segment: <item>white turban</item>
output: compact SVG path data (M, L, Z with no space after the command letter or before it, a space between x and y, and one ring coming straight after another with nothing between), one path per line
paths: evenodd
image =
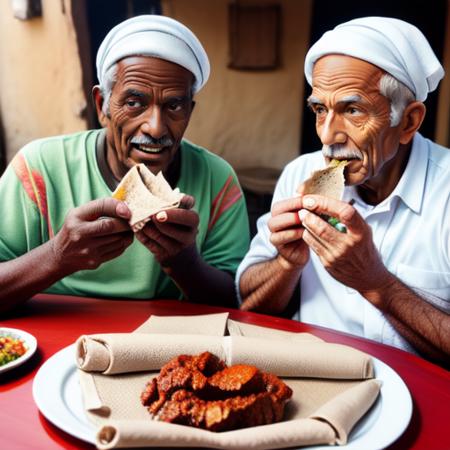
M320 57L330 54L341 54L351 56L368 62L382 69L407 86L414 93L417 100L424 101L429 93L436 89L437 85L444 75L444 70L425 37L418 28L402 20L383 17L364 17L346 22L325 33L309 50L305 59L305 75L309 84L312 85L312 77L313 65Z
M110 67L123 58L130 56L150 56L166 60L177 64L192 72L195 78L193 89L194 93L198 92L204 85L208 79L210 72L210 67L208 57L202 45L195 35L185 26L179 22L168 17L157 15L142 15L128 19L111 29L99 47L96 60L97 76L99 81L102 85L105 74Z

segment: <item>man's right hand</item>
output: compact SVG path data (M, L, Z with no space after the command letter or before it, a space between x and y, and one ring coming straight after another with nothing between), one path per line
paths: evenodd
M273 204L268 225L270 233L270 241L278 251L277 257L249 266L243 273L240 279L239 286L242 302L241 309L269 314L280 314L287 308L297 285L303 269L309 259L310 251L303 239L304 228L302 226L298 213L302 208L302 197L293 197Z
M303 268L309 260L309 248L302 238L304 230L301 223L298 213L302 207L302 201L301 197L295 197L283 200L274 204L271 211L271 217L268 222L268 227L271 233L270 242L277 248L279 255L279 261L281 265L288 269L299 268Z
M51 241L53 253L60 270L66 274L73 273L80 270L95 269L105 262L113 259L120 255L132 243L134 235L128 223L131 214L126 204L113 198L104 198L89 202L69 212L61 229Z

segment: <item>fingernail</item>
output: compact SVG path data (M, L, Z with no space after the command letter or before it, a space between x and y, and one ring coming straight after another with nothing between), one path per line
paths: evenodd
M303 222L305 218L308 213L308 211L304 209L301 209L298 213L298 215L301 221Z
M164 211L160 211L162 212L157 213L156 218L159 222L165 222L167 219L167 213Z
M125 218L129 218L130 216L130 212L128 208L125 203L119 203L116 209L117 214L121 217Z
M315 204L315 200L313 198L309 197L305 197L303 200L303 202L304 206L309 207L313 207Z

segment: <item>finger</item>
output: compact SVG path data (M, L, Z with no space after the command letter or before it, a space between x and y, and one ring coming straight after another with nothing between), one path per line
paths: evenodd
M290 229L270 234L270 241L273 245L277 247L291 243L302 239L305 229L303 228L293 228L295 229Z
M305 243L307 240L305 235L310 235L316 240L315 244L319 244L330 252L335 247L337 247L339 239L342 239L342 233L339 232L330 225L319 216L314 213L308 211L308 210L303 209L298 212L303 225L308 232L304 234Z
M81 227L82 231L84 235L93 237L111 235L130 231L130 226L125 220L121 219L103 217L94 221L84 222Z
M131 243L134 237L134 233L129 231L127 232L117 233L109 235L103 236L95 237L92 242L97 246L107 246L113 244L117 242L129 242Z
M155 223L157 222L161 223L164 222L177 224L182 225L189 228L193 228L198 226L199 220L197 212L192 210L188 210L177 208L175 209L161 211L155 215L152 219Z
M306 185L307 184L303 183L299 185L296 191L296 194L301 197L304 195L305 195L305 191Z
M166 222L165 223L155 222L155 226L160 233L176 241L181 242L185 242L193 236L193 228L190 228L183 225L175 224L170 223Z
M162 264L162 261L170 255L176 252L171 248L166 247L167 242L163 245L161 239L160 241L156 241L149 238L144 234L140 234L142 235L137 236L138 240L153 254L158 261Z
M288 212L294 212L299 210L302 206L302 201L301 197L297 196L277 202L272 206L271 212L272 216L276 216Z
M319 238L312 232L306 227L303 236L303 240L313 252L317 254L322 261L326 258L329 251L327 244Z
M157 240L161 235L160 231L156 228L156 227L152 220L151 222L146 223L146 224L142 229L135 233L135 234L138 239L141 237L145 240Z
M192 231L190 228L188 232L183 232L180 225L175 226L179 228L178 232L171 233L175 236L175 238L163 232L157 227L163 224L156 224L152 227L145 228L141 231L145 236L141 241L144 245L148 245L152 242L156 242L162 248L169 253L174 251L181 246L179 244L185 243L191 240ZM171 227L174 228L173 224Z
M338 218L340 222L344 224L350 231L357 232L362 231L365 225L363 218L359 214L353 206L348 203L341 201L318 195L308 195L303 197L302 204L303 202L303 207L317 214L324 214L329 216Z
M164 235L158 230L154 228L144 229L137 233L136 234L137 239L144 245L149 248L153 252L159 249L169 252L175 248L176 244L172 239Z
M195 205L195 198L189 195L186 195L186 193L182 199L181 199L179 207L185 209L189 210L190 209Z
M290 228L297 227L301 225L301 221L299 217L298 212L289 212L285 213L271 217L268 222L268 227L271 232L276 232Z
M88 221L93 221L103 217L113 217L127 219L127 220L131 217L131 213L128 207L125 203L111 197L91 201L77 208L76 216L81 220Z
M126 236L120 237L120 239L109 240L108 238L103 239L101 244L98 248L98 253L102 256L108 253L113 252L120 249L123 251L133 242L134 236L133 234L129 235L127 234Z

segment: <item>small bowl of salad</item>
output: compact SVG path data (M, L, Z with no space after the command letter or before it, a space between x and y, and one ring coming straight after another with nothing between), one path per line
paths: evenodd
M37 348L37 342L34 336L27 332L14 328L0 327L0 373L4 372L20 365L26 361L33 355Z

